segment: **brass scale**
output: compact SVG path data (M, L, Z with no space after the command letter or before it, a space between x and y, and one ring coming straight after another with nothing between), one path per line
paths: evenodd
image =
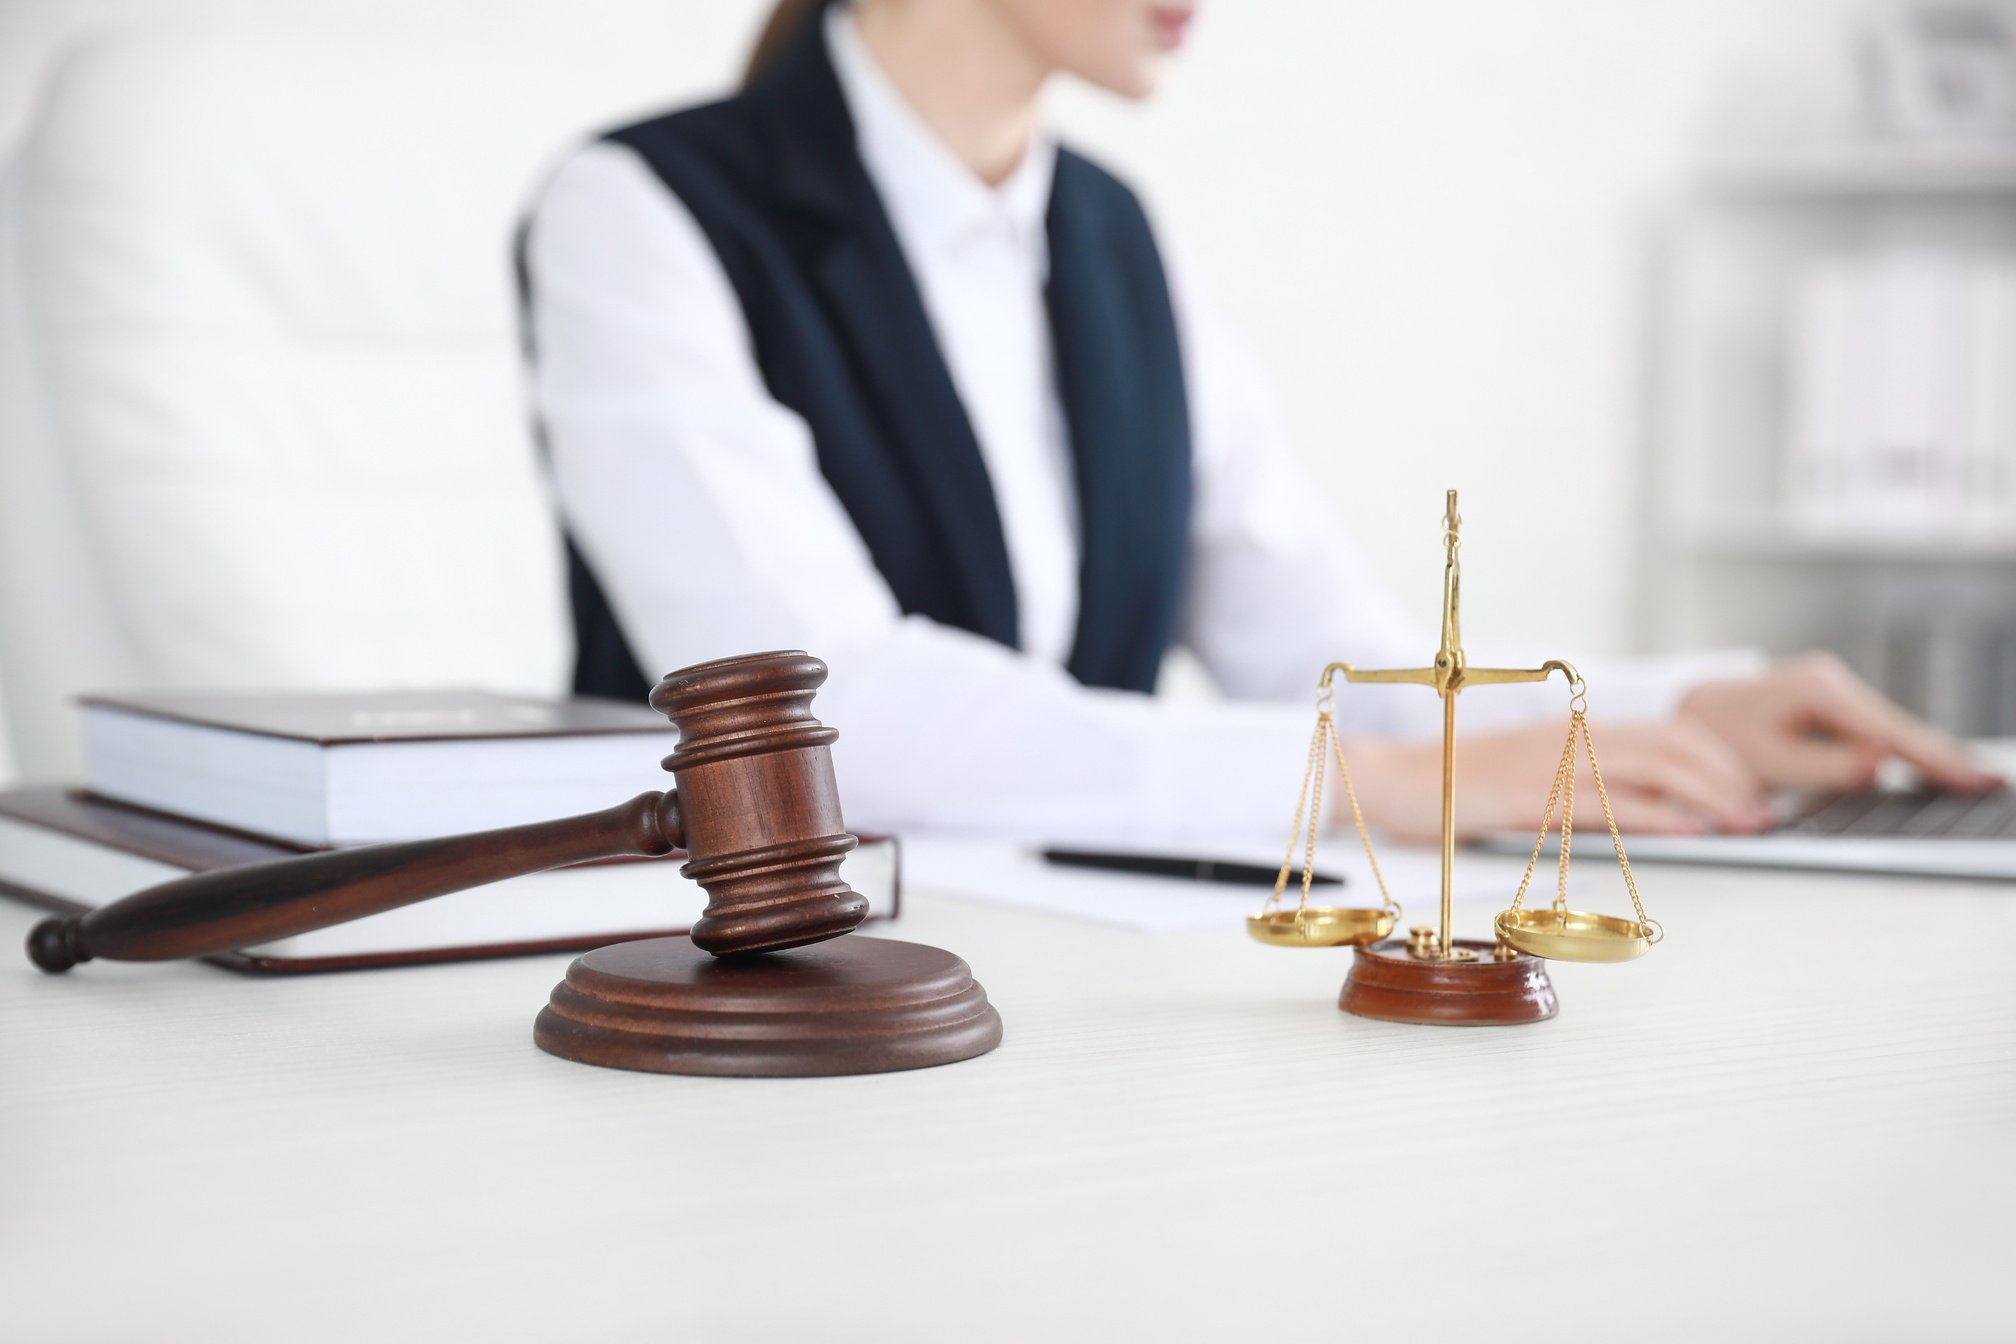
M1445 567L1440 647L1431 667L1365 670L1338 661L1325 667L1318 686L1317 715L1286 853L1267 903L1246 922L1251 936L1269 945L1298 948L1351 946L1382 954L1389 968L1403 959L1446 985L1461 987L1464 968L1534 958L1583 962L1621 962L1639 957L1663 938L1663 927L1647 916L1616 824L1587 725L1587 685L1571 663L1554 659L1533 670L1468 666L1460 639L1460 518L1455 490L1449 490L1444 519ZM1452 884L1454 853L1455 715L1458 694L1473 687L1544 681L1557 670L1567 679L1570 693L1570 725L1531 855L1510 906L1495 917L1496 943L1486 951L1462 946L1452 935ZM1386 887L1344 760L1332 710L1337 675L1347 682L1418 685L1434 689L1443 704L1440 928L1415 927L1404 945L1387 941L1403 912ZM1586 753L1635 918L1572 911L1567 895L1579 746ZM1309 904L1326 773L1333 762L1382 899L1380 907L1350 908L1313 906ZM1555 899L1550 909L1527 909L1525 902L1543 848L1558 816L1560 832ZM1299 901L1290 909L1283 901L1298 847L1302 850ZM1406 1021L1467 1021L1460 1013L1424 1017L1370 1010L1362 1014ZM1538 1020L1553 1013L1551 988L1536 964L1531 972L1546 994L1546 1010L1506 1020ZM1342 1006L1357 1013L1348 983Z

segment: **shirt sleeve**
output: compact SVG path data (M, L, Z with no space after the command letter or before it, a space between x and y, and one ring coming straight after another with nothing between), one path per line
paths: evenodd
M1359 555L1316 485L1286 451L1274 401L1248 352L1227 330L1177 260L1168 266L1190 398L1195 488L1189 577L1179 635L1228 697L1313 703L1317 679L1328 662L1347 661L1363 667L1420 666L1435 641L1402 612ZM1340 728L1385 734L1415 727L1408 701L1421 695L1417 687L1360 687L1337 701Z
M1432 660L1439 632L1403 612L1354 545L1324 494L1288 453L1269 389L1246 349L1231 336L1178 257L1168 265L1191 402L1196 490L1190 572L1180 636L1227 696L1309 702L1323 667L1336 660L1367 668L1424 666ZM1766 662L1756 651L1736 649L1675 657L1578 661L1592 688L1592 711L1610 719L1669 717L1688 688L1710 679L1756 674ZM1413 739L1440 734L1440 702L1418 686L1360 685L1335 699L1340 730ZM1567 691L1558 677L1551 683L1494 688L1491 696L1465 697L1458 722L1466 732L1502 728L1566 713ZM1535 667L1544 659L1509 650L1492 662Z
M834 752L850 824L869 830L937 829L1054 840L1165 839L1193 833L1206 807L1214 831L1273 831L1287 808L1310 730L1308 702L1186 705L1080 686L1062 670L957 629L903 614L840 503L820 475L808 426L764 387L735 292L695 219L632 150L605 142L580 150L556 171L535 207L527 236L533 399L544 426L558 506L643 664L664 669L765 648L808 648L833 669L817 711L841 733Z

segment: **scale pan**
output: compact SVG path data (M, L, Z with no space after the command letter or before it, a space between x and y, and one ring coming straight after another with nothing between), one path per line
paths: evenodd
M1663 929L1654 922L1641 923L1635 920L1577 911L1556 912L1552 908L1501 912L1494 923L1502 940L1523 953L1547 959L1586 962L1622 962L1641 956L1663 937Z
M1298 947L1328 947L1372 944L1384 939L1393 931L1397 917L1394 911L1383 908L1310 907L1302 911L1280 910L1249 916L1246 921L1249 935L1259 941L1275 946Z

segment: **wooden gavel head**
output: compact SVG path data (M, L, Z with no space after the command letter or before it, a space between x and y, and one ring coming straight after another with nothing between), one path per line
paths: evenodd
M662 763L674 775L675 791L663 809L690 858L681 871L709 893L709 905L690 933L694 945L718 956L769 951L823 941L849 932L864 919L868 903L840 877L840 863L857 842L845 829L829 749L838 734L811 714L810 701L829 673L824 662L800 650L739 656L689 667L665 676L650 694L650 704L680 728L680 744Z

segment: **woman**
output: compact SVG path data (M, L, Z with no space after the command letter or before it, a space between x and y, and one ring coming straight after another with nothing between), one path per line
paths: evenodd
M638 696L651 669L768 647L809 647L834 667L820 712L839 726L850 820L874 828L932 826L1055 838L1274 828L1309 729L1311 679L1327 661L1418 665L1433 643L1392 610L1281 447L1254 377L1163 253L1131 192L1040 130L1037 95L1060 72L1134 99L1148 95L1190 20L1191 0L788 0L776 9L739 96L621 129L574 154L551 180L528 228L525 256L537 402L572 543L581 691ZM1892 754L1953 788L1991 786L1952 743L1885 702L1828 658L1772 667L1669 663L1593 677L1619 822L1642 831L1764 826L1766 789L1860 785ZM1432 724L1433 698L1402 688L1359 688L1339 701L1368 818L1405 838L1439 828L1439 748L1408 739ZM1561 745L1559 687L1546 700L1494 697L1548 720L1465 739L1464 831L1531 825ZM1164 652L1178 643L1196 652L1231 700L1203 706L1150 697Z

